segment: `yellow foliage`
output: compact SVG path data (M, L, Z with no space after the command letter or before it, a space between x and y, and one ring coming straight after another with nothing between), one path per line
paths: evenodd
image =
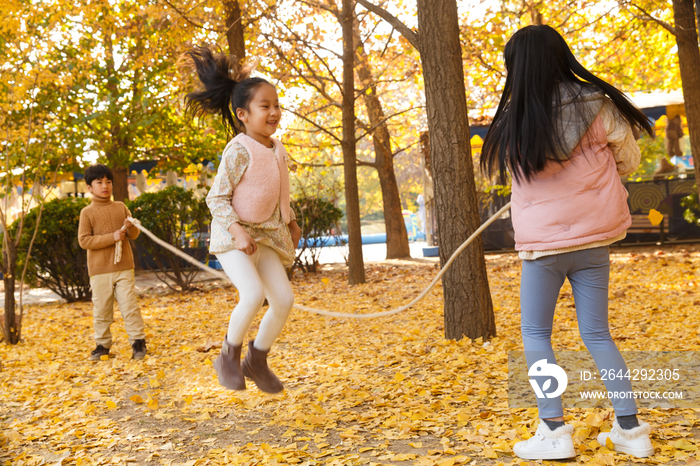
M92 333L91 303L28 306L25 310L24 340L20 346L0 346L0 446L0 461L39 465L39 441L45 451L70 450L76 462L89 466L101 462L143 464L173 463L222 464L414 464L418 465L457 464L493 465L511 463L513 444L532 435L538 422L536 408L516 409L508 408L507 352L522 349L518 305L520 262L512 253L486 256L498 333L485 347L483 339L452 341L443 339L442 288L405 313L376 320L327 319L294 310L270 354L269 364L287 386L285 393L273 397L260 392L250 380L246 392L232 392L219 386L211 364L220 350L209 343L221 341L237 296L231 287L184 294L139 297L146 326L149 355L143 361L133 361L121 318L115 314L113 357L105 361L89 361L89 339ZM699 350L700 315L689 311L698 307L700 252L674 247L656 255L654 249L612 252L610 289L627 291L610 297L611 332L622 350ZM324 267L319 274L292 281L296 302L314 307L320 302L336 310L370 312L403 303L425 286L436 273L433 265L392 265L368 265L366 284L349 286L343 271ZM691 433L700 426L696 412L687 409L659 410L641 408L639 418L651 424L657 454L639 463L691 465L699 442ZM622 457L594 439L599 431L608 431L614 415L608 407L597 410L566 410L566 421L575 426L574 442L580 454L571 464L611 464ZM554 323L554 337L560 349L582 350L569 284L563 286ZM263 314L253 324L252 338Z

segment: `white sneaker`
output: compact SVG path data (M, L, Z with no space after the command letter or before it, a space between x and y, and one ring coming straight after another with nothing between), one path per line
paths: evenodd
M539 424L534 436L527 440L516 443L513 448L514 454L523 459L537 460L562 459L571 458L576 456L576 452L573 445L572 434L574 430L573 426L567 425L561 426L552 431L543 420Z
M654 449L649 438L650 428L648 423L641 422L639 426L629 430L622 429L615 419L611 432L602 432L598 434L597 439L598 443L603 446L606 445L606 440L609 436L614 446L614 450L632 455L638 457L647 457L654 454Z

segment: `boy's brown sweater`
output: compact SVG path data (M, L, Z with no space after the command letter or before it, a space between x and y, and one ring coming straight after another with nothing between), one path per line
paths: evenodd
M132 251L129 243L126 239L122 241L122 257L120 263L114 264L115 246L114 233L122 227L126 218L132 215L122 202L100 199L93 196L91 204L81 210L78 237L80 246L87 250L89 276L126 270L134 268L134 261ZM134 239L140 234L138 228L132 226L126 230L127 238Z

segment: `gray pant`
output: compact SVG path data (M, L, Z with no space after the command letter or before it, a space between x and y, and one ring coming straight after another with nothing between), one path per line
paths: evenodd
M567 277L571 282L580 334L600 371L604 369L627 372L626 365L609 332L608 317L608 289L610 265L608 246L543 257L535 260L524 260L522 266L520 300L521 304L521 330L528 368L538 360L546 358L548 363L556 363L551 342L551 337L555 308L560 289ZM537 398L539 417L545 419L563 416L561 397L551 398ZM636 401L630 398L611 400L617 416L637 414ZM613 392L630 392L632 388L630 380L625 378L605 382L607 390Z

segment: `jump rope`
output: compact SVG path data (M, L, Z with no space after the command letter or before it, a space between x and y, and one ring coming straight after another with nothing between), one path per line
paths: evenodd
M511 202L509 202L479 227L452 255L432 281L420 294L407 304L387 311L363 314L335 312L294 304L294 308L307 312L329 317L346 318L375 318L389 316L407 310L423 299L450 267L459 254L490 225L504 214L511 207ZM230 281L229 277L224 273L214 269L183 252L159 238L146 228L141 225L140 221L132 217L127 217L130 222L159 245L211 275L223 280ZM116 244L115 257L115 264L121 259L121 241Z

